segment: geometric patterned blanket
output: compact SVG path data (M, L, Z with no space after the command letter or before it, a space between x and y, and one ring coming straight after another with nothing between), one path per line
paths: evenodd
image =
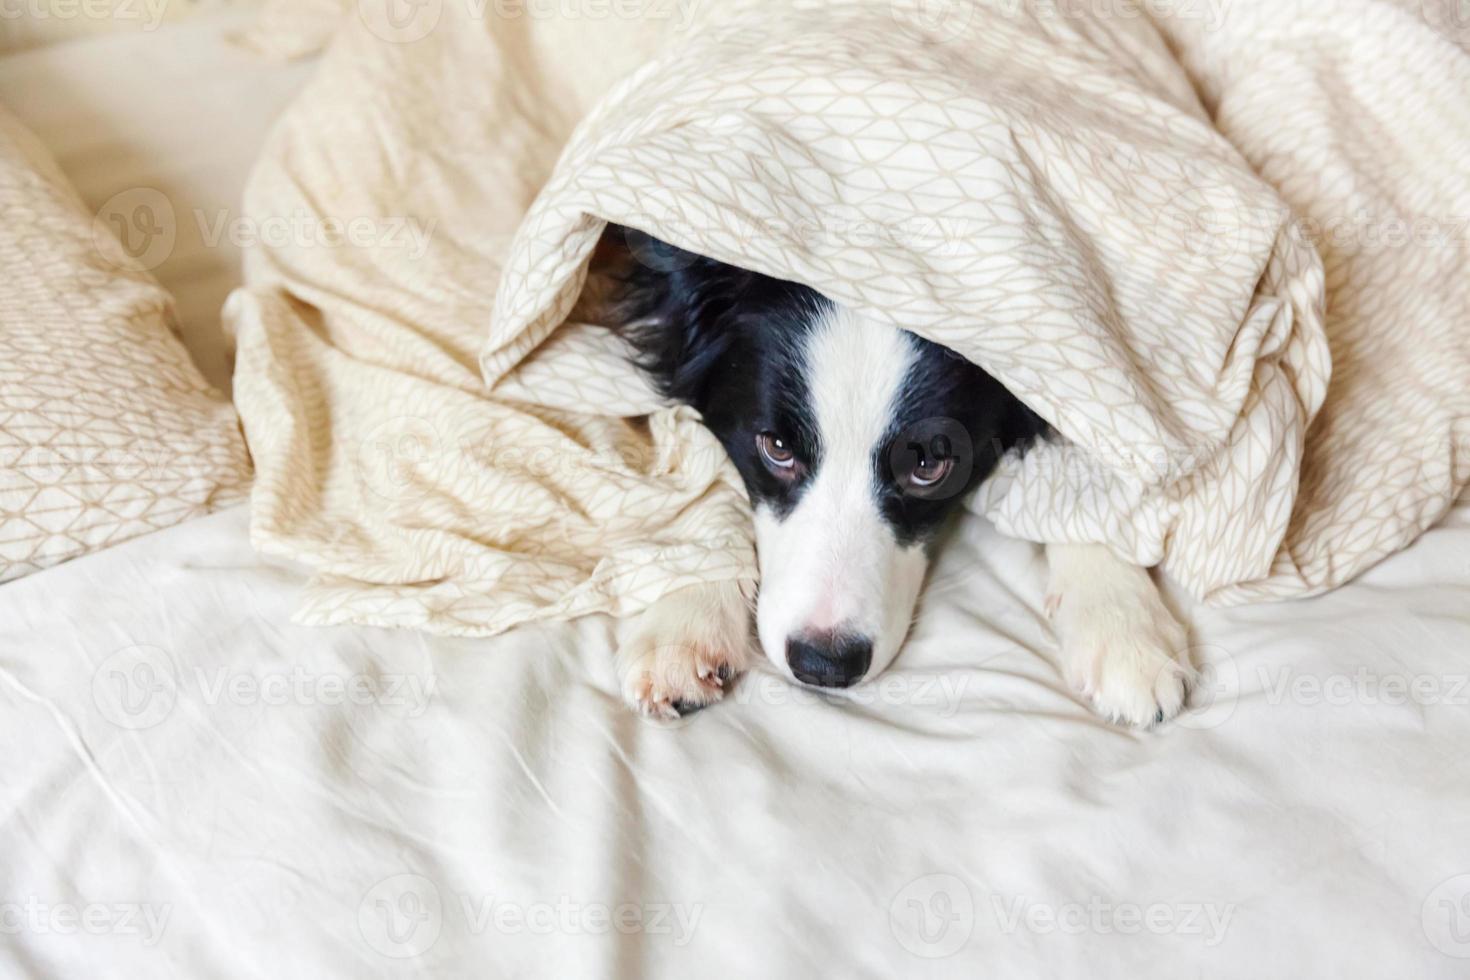
M226 310L239 346L235 394L257 469L252 524L256 546L313 566L302 617L485 635L526 621L635 610L684 583L755 576L747 504L735 472L690 411L661 404L627 363L618 341L577 307L593 248L609 220L637 228L696 252L795 281L957 350L996 376L1069 439L1006 459L972 504L1008 533L1036 541L1101 541L1141 565L1159 565L1201 599L1223 603L1309 595L1338 585L1405 544L1443 515L1470 478L1470 189L1460 150L1470 138L1470 58L1452 0L1238 0L1225 6L1182 0L1111 13L1040 0L938 5L917 0L734 0L717 5L651 4L644 18L478 20L471 4L422 5L406 23L370 2L342 24L317 78L279 124L252 177L246 212L338 232L264 240L248 254L246 283Z

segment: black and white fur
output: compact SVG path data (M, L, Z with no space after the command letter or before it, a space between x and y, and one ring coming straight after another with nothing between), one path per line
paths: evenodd
M829 300L812 289L692 255L632 231L613 227L608 240L623 240L628 250L612 312L639 362L667 397L694 406L723 445L744 479L754 510L760 581L755 620L758 645L777 669L793 680L820 687L846 687L877 675L896 657L909 629L938 532L1006 451L1048 434L1045 424L985 371L946 349ZM1059 636L1066 675L1106 716L1141 726L1172 716L1184 703L1184 632L1167 611L1146 571L1122 562L1100 546L1049 546L1049 610ZM750 611L736 584L693 587L670 594L641 614L619 652L618 663L624 697L643 713L668 719L714 702L747 663Z

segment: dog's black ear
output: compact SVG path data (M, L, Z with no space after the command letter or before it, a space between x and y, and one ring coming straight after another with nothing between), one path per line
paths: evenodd
M632 229L611 225L602 246L625 249L614 275L618 284L610 305L610 326L622 334L634 349L634 359L665 396L703 409L703 396L710 373L732 344L736 304L754 274L699 256Z

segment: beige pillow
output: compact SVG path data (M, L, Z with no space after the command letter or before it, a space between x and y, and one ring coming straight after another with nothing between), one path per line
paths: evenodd
M233 407L205 382L171 331L171 299L112 234L107 222L94 221L39 143L4 110L0 110L0 327L0 583L243 499L251 469ZM107 217L121 221L135 250L152 246L151 206L158 192L141 189L109 204Z

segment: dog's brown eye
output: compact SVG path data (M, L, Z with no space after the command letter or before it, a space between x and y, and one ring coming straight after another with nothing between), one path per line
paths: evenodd
M906 426L890 444L888 453L893 485L903 496L932 501L952 500L968 489L974 468L974 455L970 435L957 420L936 417L919 421Z
M909 474L909 482L914 486L920 488L934 487L944 481L953 468L954 458L947 456L942 458L921 459Z
M785 441L773 432L761 432L756 437L758 449L766 465L779 475L784 475L795 471L796 465L795 454Z

